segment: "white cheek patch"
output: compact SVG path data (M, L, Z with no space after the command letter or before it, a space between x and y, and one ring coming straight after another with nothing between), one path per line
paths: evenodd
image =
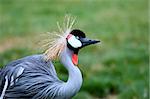
M68 42L72 47L77 48L82 46L81 40L80 42L77 38L76 40L76 37L72 35L68 40Z

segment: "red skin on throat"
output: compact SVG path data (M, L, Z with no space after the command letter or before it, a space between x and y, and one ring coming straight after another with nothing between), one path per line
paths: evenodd
M73 54L72 57L72 61L74 65L78 65L78 55L77 54ZM72 35L73 34L69 34L67 37L68 40Z
M74 65L78 65L78 55L77 54L73 54L72 57L72 61Z

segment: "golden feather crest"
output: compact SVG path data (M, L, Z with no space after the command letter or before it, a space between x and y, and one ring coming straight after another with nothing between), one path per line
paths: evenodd
M76 18L69 15L66 15L64 19L64 21L62 25L62 26L58 23L60 22L57 22L58 32L57 31L51 32L47 32L46 34L46 38L42 41L44 42L43 47L46 47L46 49L45 53L44 53L46 57L45 56L46 60L53 60L59 57L60 54L64 49L67 43L66 40L66 38L71 31L73 26L75 22L75 20Z

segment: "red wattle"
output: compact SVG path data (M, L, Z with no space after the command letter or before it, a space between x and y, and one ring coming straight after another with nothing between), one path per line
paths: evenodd
M73 34L69 34L67 37L68 40L72 35Z
M78 65L78 55L77 54L73 54L72 57L72 61L74 65Z

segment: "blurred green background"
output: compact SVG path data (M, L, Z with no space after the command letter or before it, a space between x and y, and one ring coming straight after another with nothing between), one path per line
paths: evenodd
M56 22L58 21L63 22L64 16L68 13L72 15L77 17L77 21L75 27L80 29L84 31L89 38L95 38L101 40L101 44L94 45L81 50L79 56L79 60L80 68L83 74L84 78L83 86L80 91L73 99L149 99L148 78L148 73L149 69L148 66L149 62L148 43L148 0L71 0L6 0L0 0L0 65L1 67L5 65L9 62L16 59L29 55L42 53L40 46L36 48L37 44L36 39L41 34L48 31L52 31L57 29ZM60 61L55 61L56 68L60 78L66 81L67 77L67 72L59 62Z

